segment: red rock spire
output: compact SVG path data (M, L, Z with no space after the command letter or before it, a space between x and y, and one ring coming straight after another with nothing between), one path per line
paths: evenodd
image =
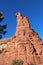
M1 53L1 51L4 53L2 54L0 54L0 60L0 65L11 65L12 60L17 60L15 59L19 60L23 60L24 64L23 62L23 65L31 65L31 63L35 65L43 65L43 44L36 32L32 29L31 30L30 25L27 18L21 15L22 14L18 12L17 14L16 12L17 22L16 32L14 36L15 37L13 37L10 39L3 41L4 42L2 45L2 41L0 41L1 45L0 43L0 53ZM4 50L3 52L2 50L3 48Z
M26 32L28 28L29 30L30 26L30 25L27 18L22 16L20 12L18 12L17 14L16 12L17 22L16 33L16 34L20 34L19 33L23 35L24 33L24 29Z

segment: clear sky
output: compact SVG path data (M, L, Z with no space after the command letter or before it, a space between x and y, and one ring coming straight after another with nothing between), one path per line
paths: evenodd
M6 24L7 22L7 29L5 29L9 32L5 33L7 34L3 36L3 40L5 38L9 38L13 36L15 34L16 28L16 20L15 13L17 12L21 12L23 16L27 16L30 22L31 26L31 28L33 28L39 35L43 42L43 0L0 0L0 11L2 11L5 18L4 19L2 23L0 23L1 24Z

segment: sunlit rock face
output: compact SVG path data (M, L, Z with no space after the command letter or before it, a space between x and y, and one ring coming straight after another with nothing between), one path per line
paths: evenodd
M15 60L13 59L18 60L23 60L24 64L23 62L23 65L30 65L31 63L35 65L43 65L43 43L40 39L38 35L34 30L30 28L30 24L27 17L22 16L20 12L18 12L17 14L16 12L17 22L16 31L14 36L11 38L3 40L0 40L0 65L11 65L12 60Z

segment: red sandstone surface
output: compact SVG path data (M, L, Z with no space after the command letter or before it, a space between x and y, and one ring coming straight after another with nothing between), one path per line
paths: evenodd
M0 40L0 51L2 51L2 53L0 53L0 65L11 65L12 60L15 60L13 59L18 60L23 60L24 64L23 62L23 65L30 65L28 64L33 63L35 65L43 65L43 43L37 34L34 30L30 28L30 23L29 23L27 18L21 15L22 14L18 12L17 14L16 12L17 22L16 33L15 34L12 38L8 38L3 40ZM3 48L3 52L2 50Z

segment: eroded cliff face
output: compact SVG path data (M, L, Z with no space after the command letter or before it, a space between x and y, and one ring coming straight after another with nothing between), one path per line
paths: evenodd
M30 27L30 23L29 23L27 18L21 15L22 14L18 12L17 14L16 12L17 22L16 33L15 34L12 38L3 40L4 41L0 40L0 50L3 50L1 51L3 52L0 51L0 65L11 65L12 60L17 59L15 60L19 59L17 60L23 60L24 61L23 65L30 65L31 63L34 64L39 65L43 65L43 44L36 32L32 29Z

